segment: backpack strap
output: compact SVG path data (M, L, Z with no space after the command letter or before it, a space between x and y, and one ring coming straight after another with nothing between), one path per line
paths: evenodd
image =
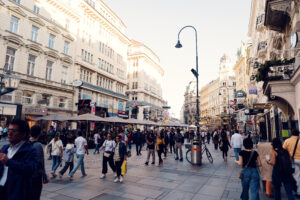
M248 168L249 165L252 158L254 154L254 150L253 152L252 150L248 161L245 167L245 169Z
M293 151L292 160L294 160L294 157L296 150L299 140L299 136L298 138Z

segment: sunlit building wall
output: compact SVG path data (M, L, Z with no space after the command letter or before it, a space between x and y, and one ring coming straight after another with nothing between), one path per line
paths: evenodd
M143 119L158 120L158 121L163 119L163 111L162 107L167 103L163 100L162 93L162 88L164 73L164 71L160 65L160 60L158 56L149 48L145 45L135 40L131 40L131 44L129 48L128 55L128 65L129 65L127 78L128 78L127 92L126 93L129 99L127 107L129 108L131 118Z

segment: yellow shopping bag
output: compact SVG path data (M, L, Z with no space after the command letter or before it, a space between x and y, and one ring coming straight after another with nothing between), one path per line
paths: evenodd
M121 167L121 175L125 175L127 172L127 162L128 161L124 160Z

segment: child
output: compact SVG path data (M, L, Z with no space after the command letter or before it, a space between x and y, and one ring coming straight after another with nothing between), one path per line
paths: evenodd
M65 173L68 168L70 168L69 172L71 172L73 168L74 153L76 152L76 147L75 149L73 139L69 138L68 141L68 142L65 149L64 155L65 165L61 171L59 172L59 176L61 179L64 173Z

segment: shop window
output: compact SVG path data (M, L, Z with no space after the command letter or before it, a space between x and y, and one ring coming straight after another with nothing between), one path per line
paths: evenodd
M47 94L42 94L42 98L39 102L41 106L50 106L50 104L51 96Z
M34 104L33 103L33 93L28 91L24 91L22 97L22 103L28 105Z
M59 98L59 108L66 108L66 99L64 98Z

